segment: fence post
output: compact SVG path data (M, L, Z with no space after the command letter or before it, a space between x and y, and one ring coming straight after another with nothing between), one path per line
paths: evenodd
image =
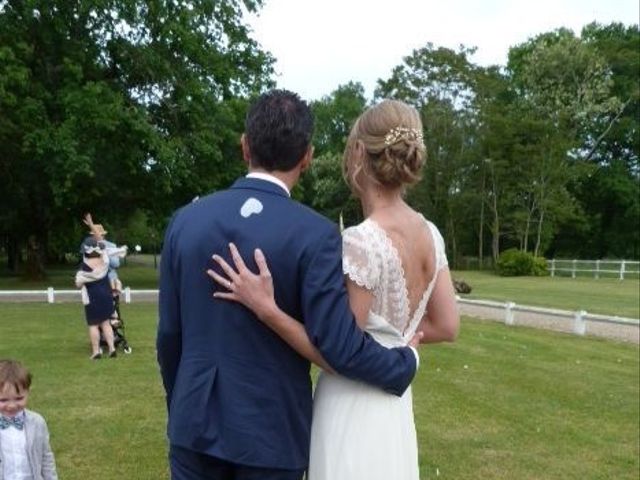
M623 260L621 261L620 272L620 280L624 280L625 266L625 260Z
M555 273L555 258L551 260L551 277L554 277Z
M131 291L129 287L127 287L124 289L125 299L125 303L129 304L130 302L131 304Z
M599 279L600 263L600 259L596 260L596 270L594 275L596 279Z
M576 279L576 265L577 261L578 260L574 259L572 261L572 278Z
M580 310L575 312L574 323L574 333L578 335L585 335L586 331L586 323L583 317L588 313L584 310Z
M54 303L55 301L54 295L54 291L53 287L48 287L47 292L47 299L48 303Z
M515 307L515 303L513 302L507 302L505 305L505 325L513 325L514 323L514 315L513 308Z

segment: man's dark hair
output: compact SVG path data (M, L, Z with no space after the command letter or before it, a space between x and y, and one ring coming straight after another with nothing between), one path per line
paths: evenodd
M290 171L298 164L310 145L314 124L312 113L308 105L295 93L285 90L272 90L260 96L250 108L245 121L245 137L250 150L252 166L262 168L268 171Z

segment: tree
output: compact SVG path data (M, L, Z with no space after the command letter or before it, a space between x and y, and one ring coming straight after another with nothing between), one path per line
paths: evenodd
M638 258L640 254L640 122L640 31L638 25L626 27L615 23L604 26L593 23L583 28L582 37L605 58L612 75L612 90L622 106L616 113L594 119L592 129L601 134L591 142L592 156L590 160L597 170L576 185L576 193L590 219L587 236L575 238L582 243L577 246L591 245L589 254L598 258L609 256ZM583 136L590 138L587 131Z
M366 104L363 85L351 82L340 86L330 94L310 104L315 118L315 132L313 141L314 151L314 160L311 170L301 181L304 192L304 201L329 218L336 221L342 216L346 225L358 223L362 218L359 202L352 195L342 176L342 161L348 135L358 116L364 111Z
M618 23L603 25L593 23L584 27L582 34L584 41L604 58L612 80L611 93L617 98L621 108L609 116L594 118L593 130L601 135L591 139L592 157L594 161L602 165L618 160L624 162L630 173L636 177L640 175L640 119L640 29L638 25L626 26ZM589 134L585 131L585 136L589 139Z
M330 94L317 101L310 103L315 118L314 153L319 156L326 154L340 155L344 152L347 138L355 121L364 110L366 106L366 100L364 94L364 87L359 83L350 82L345 85L341 85Z
M575 254L591 258L601 258L609 256L638 258L640 250L640 125L640 32L638 25L627 26L617 23L606 25L593 23L582 29L582 38L586 45L604 60L611 87L610 91L620 107L586 117L579 134L582 145L580 149L588 163L582 175L570 183L571 192L578 200L580 209L585 212L586 222L574 221L563 225L552 247L561 254Z
M527 132L535 137L525 143L530 146L527 156L532 168L527 170L525 190L528 201L523 246L526 250L530 223L535 220L536 238L534 250L536 256L542 249L543 232L553 232L561 219L572 217L570 196L566 190L580 164L588 161L593 151L589 144L594 142L594 119L614 116L624 106L611 92L613 82L611 73L603 57L582 39L576 37L565 28L541 35L510 50L508 69L519 96L523 111L531 122Z
M359 201L353 196L342 176L342 155L326 154L315 159L310 172L313 189L312 207L337 223L341 217L346 226L356 224L362 221L363 217Z
M409 56L404 58L404 63L394 68L389 80L379 80L375 93L376 98L388 97L398 99L413 105L420 113L425 131L424 135L428 158L423 178L410 192L408 199L419 210L424 212L437 224L444 228L445 236L452 261L458 257L458 226L463 224L464 215L462 187L473 153L473 135L474 121L471 107L474 96L474 81L475 69L467 57L475 51L463 46L457 51L441 47L436 48L430 43L423 48L416 50Z
M86 210L120 224L136 208L153 212L154 224L164 220L171 210L199 194L227 185L242 168L238 145L247 99L270 85L273 59L258 48L242 21L242 8L255 12L262 0L189 1L93 0L34 0L26 2L16 0L0 3L0 192L0 231L10 255L10 265L15 268L21 251L31 237L33 249L52 257L51 238L74 242L81 227L79 220Z
M476 126L475 141L476 156L470 166L466 184L468 202L472 205L476 205L479 211L477 216L472 212L469 218L476 219L478 244L478 258L484 258L484 227L488 225L491 242L491 251L494 265L499 256L505 221L503 216L513 209L516 186L513 180L518 178L514 174L514 159L513 150L517 141L517 125L521 117L516 107L517 98L508 77L497 67L476 69L475 90L476 94L473 100Z

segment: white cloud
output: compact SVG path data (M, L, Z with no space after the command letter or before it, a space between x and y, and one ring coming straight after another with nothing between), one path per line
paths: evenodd
M393 67L402 63L402 58L431 41L434 45L457 49L460 44L479 47L473 59L478 64L505 64L509 48L538 34L564 26L578 33L583 26L593 21L606 24L615 21L627 24L638 23L639 8L637 0L439 0L393 0L387 3L368 0L267 0L259 16L250 18L256 40L277 58L278 86L296 91L309 100L331 93L338 85L351 81L359 81L364 85L368 96L372 95L377 79L388 78Z

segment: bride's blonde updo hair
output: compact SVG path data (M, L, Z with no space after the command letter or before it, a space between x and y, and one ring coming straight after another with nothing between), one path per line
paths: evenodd
M343 171L346 181L354 191L359 191L358 176L362 171L383 186L389 188L394 188L410 186L420 180L420 171L425 162L426 150L423 142L422 125L419 115L415 108L403 102L395 100L386 100L366 110L357 120L352 129L348 138L343 160ZM359 141L364 149L364 153L361 163L357 158Z

